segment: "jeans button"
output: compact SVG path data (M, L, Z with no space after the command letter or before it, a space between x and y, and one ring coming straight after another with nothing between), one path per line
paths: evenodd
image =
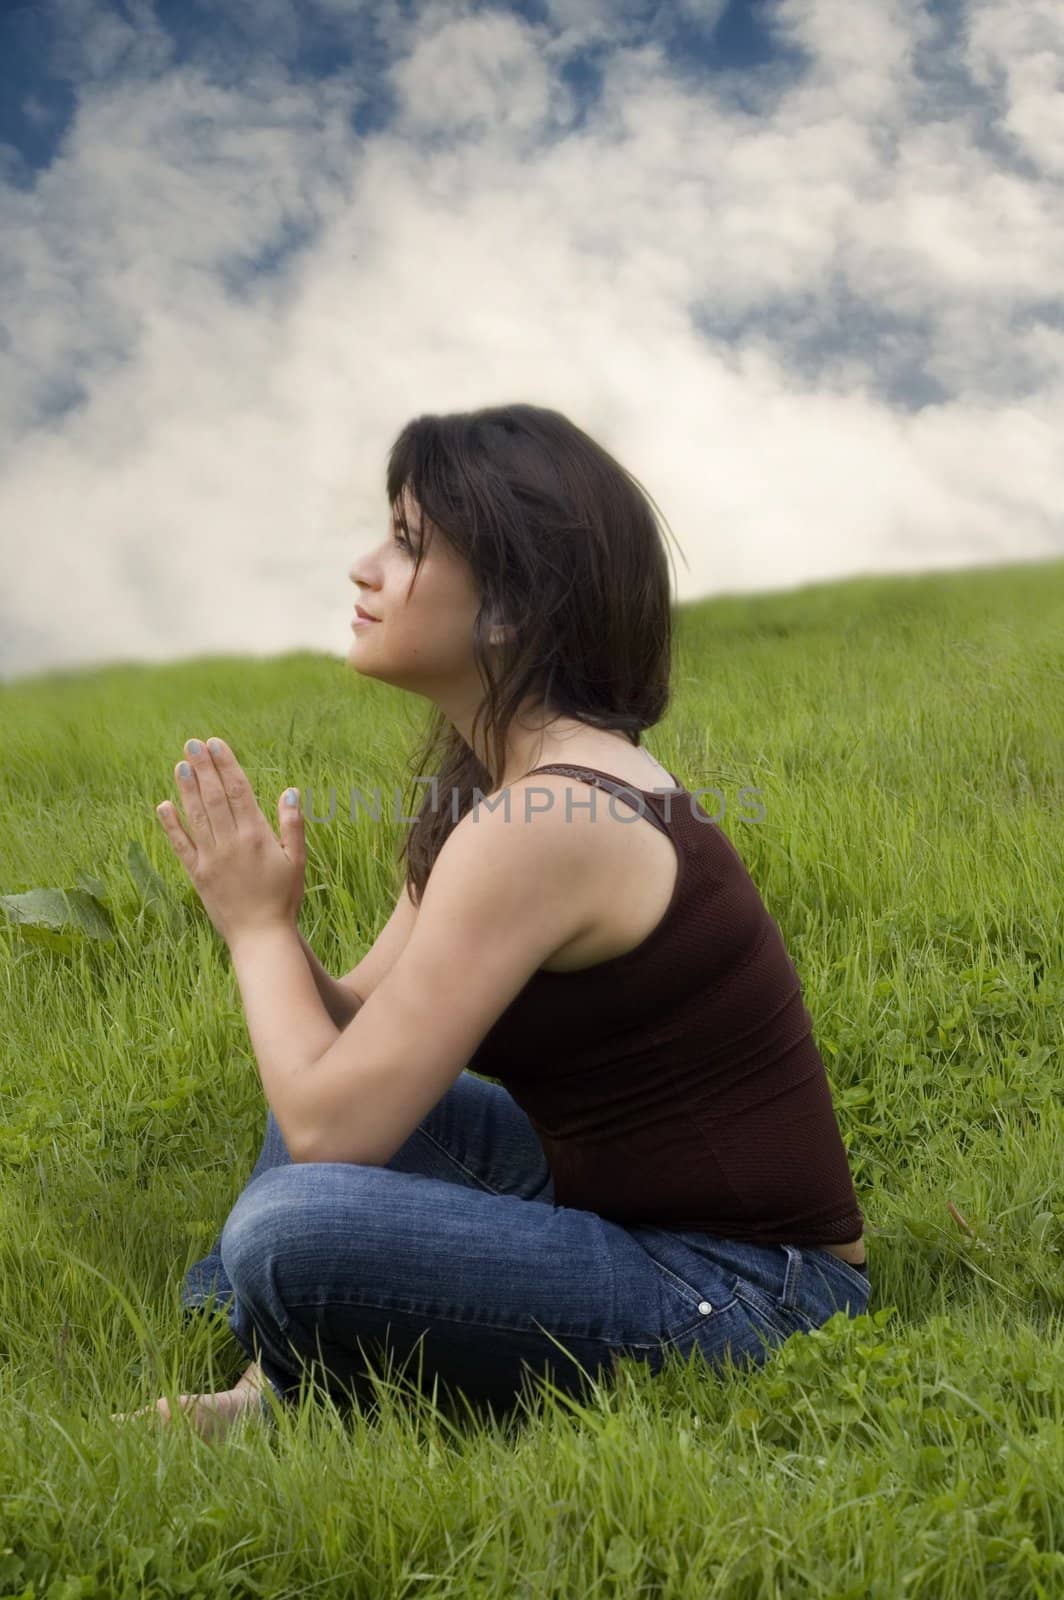
M709 1314L712 1310L712 1306L706 1300L699 1303L698 1309L702 1315Z

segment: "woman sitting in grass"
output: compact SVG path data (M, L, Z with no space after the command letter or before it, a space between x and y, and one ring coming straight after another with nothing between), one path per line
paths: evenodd
M342 979L329 977L297 930L305 860L303 816L281 798L280 842L225 741L189 739L177 779L186 819L161 806L162 824L233 958L268 1109L263 1150L210 1255L189 1269L182 1298L190 1314L218 1305L253 1363L233 1391L180 1398L204 1433L224 1430L243 1409L293 1401L311 1373L339 1400L373 1401L369 1374L387 1351L416 1384L507 1411L537 1375L579 1395L626 1355L660 1372L670 1356L761 1362L789 1336L868 1305L862 1218L797 972L738 851L696 798L640 745L668 709L672 642L669 570L662 531L645 491L601 446L556 411L518 405L411 421L387 462L388 531L351 569L359 607L347 660L355 671L423 697L435 707L415 772L426 788L402 844L406 880L372 950Z

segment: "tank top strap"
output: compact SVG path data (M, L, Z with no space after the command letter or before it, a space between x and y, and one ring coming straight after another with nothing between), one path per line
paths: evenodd
M571 766L555 763L534 768L526 776L539 772L555 772L577 777L620 798L630 804L645 798L661 800L664 794L642 790L632 783L625 783L609 774L591 767ZM641 814L651 821L668 837L672 837L669 828L655 806L641 807ZM683 792L678 785L676 792Z

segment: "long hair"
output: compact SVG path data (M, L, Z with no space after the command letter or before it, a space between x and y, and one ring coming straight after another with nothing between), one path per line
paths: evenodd
M557 411L514 403L466 413L417 416L402 429L389 452L386 488L393 515L416 549L413 590L428 535L444 538L469 565L482 602L473 627L473 655L486 691L473 723L474 744L488 748L491 767L485 766L439 708L433 708L423 742L413 758L405 814L413 816L398 853L409 893L417 904L445 839L465 814L495 788L505 769L507 729L530 697L549 712L622 733L638 748L642 732L660 721L668 708L673 640L668 554L652 499L633 476L588 435ZM422 511L421 541L408 529L402 491L409 490ZM420 790L421 805L414 813L413 781L434 775L438 782ZM502 624L511 630L501 648L489 646L492 630ZM475 737L482 715L484 739Z

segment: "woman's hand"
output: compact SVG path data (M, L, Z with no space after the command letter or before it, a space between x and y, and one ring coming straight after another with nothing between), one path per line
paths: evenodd
M306 855L303 821L295 789L296 804L291 806L279 797L280 841L258 805L249 782L228 746L214 737L207 743L190 739L185 747L188 758L174 769L187 819L187 833L173 804L165 801L155 809L176 853L191 879L216 930L231 947L235 938L251 930L279 924L295 926L303 896ZM190 766L189 776L182 775L181 767Z

